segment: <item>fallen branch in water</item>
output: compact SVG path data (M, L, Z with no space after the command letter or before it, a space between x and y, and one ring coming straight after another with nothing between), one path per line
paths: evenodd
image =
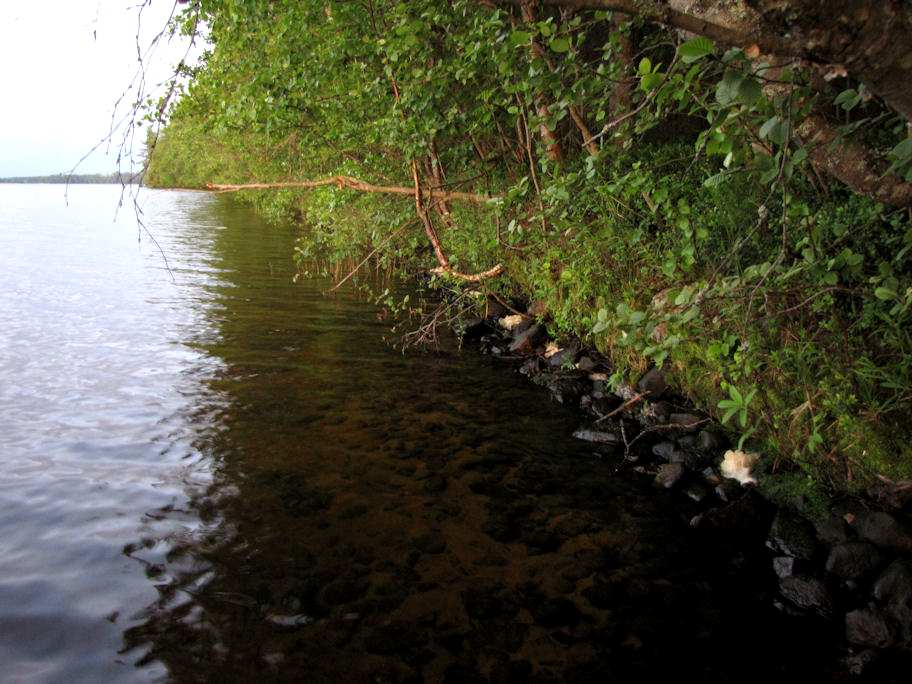
M395 194L413 197L415 193L415 187L399 186L378 186L349 176L337 175L328 178L310 181L295 181L240 184L221 184L207 183L207 189L222 192L233 192L243 190L268 189L309 189L334 185L340 188L346 188L363 192L385 194ZM422 193L429 201L464 201L479 204L483 204L498 197L468 192L448 191L432 188L423 188Z
M443 250L425 203L424 191L421 186L417 162L413 159L412 168L414 185L411 193L414 198L417 215L423 224L428 238L430 242L439 266L430 272L440 275L448 275L469 282L478 282L501 275L504 270L502 264L498 264L492 268L483 272L475 274L465 274L454 270L451 266L448 259Z

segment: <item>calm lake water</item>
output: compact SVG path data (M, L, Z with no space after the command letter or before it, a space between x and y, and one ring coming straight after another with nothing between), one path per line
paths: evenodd
M776 613L763 593L772 578L691 533L671 497L653 493L650 478L621 473L571 436L577 418L502 363L470 352L405 356L383 343L389 324L351 290L326 297L326 280L292 281L293 228L268 226L226 198L199 193L143 191L143 219L165 253L139 232L130 206L114 218L120 188L77 185L64 205L62 186L0 186L0 678L4 682L229 681L382 682L631 681L633 677L696 677L702 681L765 681L784 674L822 675L821 635Z

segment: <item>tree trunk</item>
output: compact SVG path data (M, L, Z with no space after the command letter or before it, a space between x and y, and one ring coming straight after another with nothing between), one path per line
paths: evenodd
M549 113L548 105L543 94L538 93L534 100L536 113L541 120L540 127L540 135L544 144L549 161L560 162L563 157L563 150L554 132L546 123ZM529 0L524 0L520 5L521 14L524 22L532 24L536 21L533 3ZM531 49L532 57L543 56L543 49L537 41L533 39Z
M912 206L912 183L905 182L895 176L883 176L881 166L865 146L857 142L840 138L837 128L825 119L820 112L812 112L796 129L797 135L810 146L809 159L818 170L828 173L857 193L887 204L900 207Z

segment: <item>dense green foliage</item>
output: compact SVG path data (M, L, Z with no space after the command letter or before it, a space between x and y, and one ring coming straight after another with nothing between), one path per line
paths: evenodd
M186 11L185 28L203 16L213 45L154 145L146 181L151 185L200 187L209 182L281 181L345 174L376 183L410 186L413 159L427 182L499 196L485 205L451 203L451 214L434 214L441 241L454 266L472 273L502 261L507 276L480 285L503 296L543 301L556 332L581 335L612 355L617 383L653 364L665 364L678 387L772 459L796 481L851 486L880 475L895 479L912 475L909 417L912 388L912 228L909 211L877 203L822 175L800 126L813 111L824 111L845 138L863 142L883 160L884 178L912 177L912 150L902 121L850 79L837 77L822 91L800 69L772 67L749 49L721 49L705 38L685 38L651 24L601 11L549 11L525 16L516 8L466 0L393 2L202 0ZM303 264L358 258L375 248L377 263L415 272L435 264L409 198L326 188L246 192L243 197L274 218L295 216L307 227L297 249ZM601 135L587 147L577 117ZM442 287L478 287L440 278Z

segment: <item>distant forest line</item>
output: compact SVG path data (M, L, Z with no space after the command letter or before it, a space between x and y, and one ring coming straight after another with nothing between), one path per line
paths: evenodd
M60 174L37 176L28 176L0 178L0 183L13 183L26 184L30 183L71 184L128 184L138 181L139 177L137 174L115 173L108 174Z

